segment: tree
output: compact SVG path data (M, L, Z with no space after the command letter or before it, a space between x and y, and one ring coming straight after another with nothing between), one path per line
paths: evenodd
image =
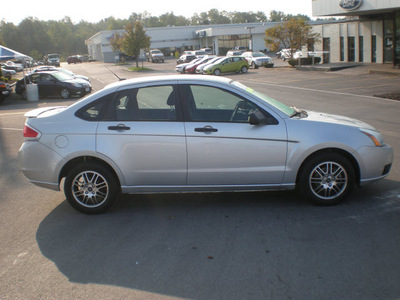
M140 21L136 21L133 26L133 23L128 23L125 27L125 32L121 38L121 42L120 51L129 56L136 57L136 66L139 67L139 58L141 49L148 49L150 46L150 37L146 35L142 24Z
M270 48L272 51L276 51L282 46L287 49L291 49L292 57L297 49L300 49L307 44L310 39L314 39L314 43L319 41L319 33L312 33L312 27L308 25L307 21L302 18L292 18L287 21L270 28L265 31L265 40L266 46Z

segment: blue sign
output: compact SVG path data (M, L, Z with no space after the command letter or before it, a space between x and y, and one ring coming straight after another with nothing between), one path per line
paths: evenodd
M340 0L339 2L339 6L344 9L347 10L354 10L360 7L362 3L362 0Z

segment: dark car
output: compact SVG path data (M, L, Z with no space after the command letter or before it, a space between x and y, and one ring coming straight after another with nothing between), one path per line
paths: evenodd
M86 94L91 92L91 87L90 83L85 80L77 79L66 74L62 72L56 71L50 71L46 72L42 72L30 74L26 75L23 79L19 80L16 84L15 92L21 96L25 99L27 98L25 83L33 83L38 85L39 97L43 98L49 96L60 96L65 99L74 96L83 96Z
M7 83L6 82L0 81L0 105L4 100L5 98L11 94L11 90L12 90L11 86Z
M74 63L74 64L78 63L82 63L82 58L80 56L74 55L76 56L69 56L67 59L67 63L69 64Z

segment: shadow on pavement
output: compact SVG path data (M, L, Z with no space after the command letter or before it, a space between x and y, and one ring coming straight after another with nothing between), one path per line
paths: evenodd
M370 294L379 284L388 291L387 299L399 295L398 272L392 280L378 277L385 264L390 263L393 270L400 270L400 259L394 260L400 244L400 237L393 232L393 216L400 226L400 183L386 180L379 184L355 190L349 202L333 207L316 207L299 200L295 192L196 194L123 195L110 212L102 215L89 216L76 212L64 201L42 221L37 231L36 239L42 254L54 263L57 267L70 281L85 284L90 283L116 286L153 292L159 294L192 299L280 299L294 297L301 299L344 298L353 299ZM388 229L397 239L389 240L381 233ZM383 243L384 247L371 247ZM376 275L371 276L371 267ZM370 197L375 194L380 197Z

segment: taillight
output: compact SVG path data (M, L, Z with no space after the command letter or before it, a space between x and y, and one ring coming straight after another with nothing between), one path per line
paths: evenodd
M38 138L40 134L39 132L30 127L25 124L24 128L23 133L24 138L30 138L35 139L33 138Z

